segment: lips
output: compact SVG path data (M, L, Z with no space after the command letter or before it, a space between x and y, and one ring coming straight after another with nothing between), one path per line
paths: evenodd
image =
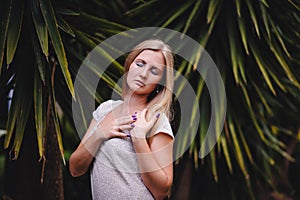
M144 87L145 85L142 81L138 80L135 80L135 83L141 87Z

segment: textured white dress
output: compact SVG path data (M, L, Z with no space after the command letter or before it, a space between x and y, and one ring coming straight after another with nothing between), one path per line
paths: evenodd
M141 200L154 200L153 196L143 183L141 176L140 176L138 164L132 143L130 138L114 138L104 142L96 155L91 170L91 180L92 196L94 200L105 200L109 199L114 200L120 199ZM110 100L99 105L99 106L93 113L93 117L98 123L117 106L124 102L120 100L116 101ZM161 132L165 133L174 138L170 124L167 117L164 114L160 116L157 128L154 134Z

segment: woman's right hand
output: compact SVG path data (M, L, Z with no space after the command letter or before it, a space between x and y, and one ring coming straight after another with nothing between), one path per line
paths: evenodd
M88 129L80 144L77 148L72 154L69 161L70 162L69 166L72 176L79 176L85 173L89 169L90 165L93 161L98 150L104 140L106 140L117 137L128 137L128 135L124 132L128 132L134 127L133 123L137 120L136 115L128 115L130 116L117 117L115 118L111 117L107 117L102 120L101 123L97 123L95 119L92 120Z
M128 134L130 130L134 128L136 126L133 124L137 119L135 114L133 115L123 116L110 121L107 121L106 124L103 120L101 123L98 124L97 122L95 129L94 127L94 132L97 134L98 138L102 140L106 140L117 137L129 137L130 135Z

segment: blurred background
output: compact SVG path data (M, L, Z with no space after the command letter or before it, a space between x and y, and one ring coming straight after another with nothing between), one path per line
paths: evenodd
M300 199L300 182L297 178L300 172L300 82L300 0L227 0L161 0L116 0L112 1L94 0L0 0L0 178L0 195L2 199L91 199L89 174L76 178L71 177L68 170L68 158L80 142L72 116L72 99L76 99L81 106L81 99L77 98L74 88L74 81L81 63L92 49L107 38L124 31L142 27L160 27L178 31L189 36L202 45L216 63L225 85L227 101L227 110L225 122L221 135L215 147L205 158L199 160L199 149L207 130L211 113L210 107L212 103L204 80L193 68L199 61L199 53L196 49L190 59L194 61L194 65L178 56L175 61L175 68L187 79L197 95L197 101L191 102L195 108L199 105L201 118L198 130L185 130L184 136L179 139L179 145L192 144L185 153L179 148L174 151L174 155L183 154L174 164L175 175L171 199L215 199L219 200L250 199L275 200ZM92 64L87 66L92 74L101 74L93 108L109 98L122 74L124 57L121 57L107 68L103 74L98 66ZM174 102L175 115L172 125L175 135L179 127L180 105L175 97ZM177 81L174 93L179 97L187 86L184 82ZM91 85L85 77L79 77L82 86L91 96ZM87 127L90 116L82 109L81 119ZM186 119L192 122L196 117L192 112ZM189 137L191 132L198 132L194 139Z

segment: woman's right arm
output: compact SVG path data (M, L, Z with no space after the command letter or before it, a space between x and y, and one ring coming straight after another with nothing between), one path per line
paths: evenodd
M127 134L121 131L127 130L131 130L134 126L131 124L136 121L135 116L128 115L130 116L124 116L109 122L109 124L98 125L96 120L92 118L90 125L81 142L77 148L70 157L69 162L69 168L71 175L75 177L80 176L86 173L94 159L95 156L99 149L101 145L105 140L117 137L127 137Z
M104 139L100 137L99 138L99 134L95 134L91 132L96 130L95 129L96 125L97 127L97 123L95 119L92 119L90 125L81 142L77 148L72 154L70 157L69 162L69 168L71 175L75 177L80 176L84 174L88 171L89 167L93 160L95 155L96 154Z

